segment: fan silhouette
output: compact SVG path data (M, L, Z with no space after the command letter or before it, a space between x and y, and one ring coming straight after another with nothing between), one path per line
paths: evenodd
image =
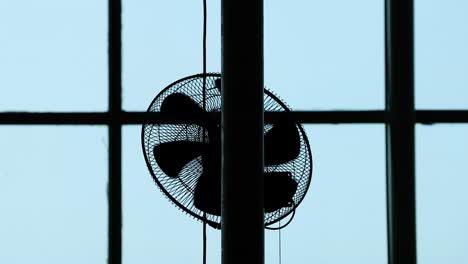
M142 145L146 162L153 179L165 195L177 206L190 215L216 228L220 228L221 204L221 132L219 120L210 119L206 112L219 112L221 108L221 76L216 73L206 74L205 104L203 104L203 74L186 77L171 84L158 94L152 102L148 111L181 117L190 115L196 119L193 123L175 124L144 124L142 131ZM265 164L264 181L264 194L265 226L270 225L284 218L294 211L303 199L311 181L312 163L310 147L305 133L301 125L290 118L286 118L264 126L264 160ZM290 111L286 105L270 92L264 89L264 111ZM248 171L243 175L238 175L249 185Z

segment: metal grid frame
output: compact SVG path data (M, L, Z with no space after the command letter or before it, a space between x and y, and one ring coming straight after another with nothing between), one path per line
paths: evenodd
M386 158L387 162L388 262L392 264L403 263L416 264L415 181L414 130L415 124L456 123L468 123L468 110L414 110L414 63L413 0L385 0L386 70L386 109L373 111L295 111L291 113L301 124L343 124L347 123L364 124L386 124L387 153ZM121 52L121 0L108 0L108 46L109 108L107 112L84 113L76 112L68 113L0 112L0 125L107 125L109 135L109 188L108 199L109 203L108 222L108 263L120 264L122 260L122 215L121 156L122 126L130 124L159 123L175 123L183 121L162 116L158 113L136 112L123 112L121 102L122 87L121 80L122 59ZM265 113L265 121L280 119L284 113Z

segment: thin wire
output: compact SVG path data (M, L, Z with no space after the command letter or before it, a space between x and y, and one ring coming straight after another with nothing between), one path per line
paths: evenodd
M203 264L206 264L206 253L207 243L206 226L206 213L204 213L203 230Z
M207 5L206 0L203 0L203 110L206 111L206 46L207 28Z
M207 25L207 5L206 0L203 0L203 86L202 91L203 95L202 100L203 107L203 111L206 111L206 41L207 29L206 31ZM206 251L207 245L206 224L207 220L206 217L206 213L204 213L203 226L203 264L206 264ZM202 134L203 142L205 142L205 127L203 127L203 132Z
M283 263L282 262L282 255L281 240L281 228L279 228L278 231L279 251L279 264ZM279 221L278 226L280 227L281 225L281 221Z
M294 205L293 209L292 214L289 220L282 226L277 227L273 227L265 226L265 229L272 230L277 230L281 229L285 227L291 223L295 215L296 211L296 205L295 207L294 201L292 201L293 203L293 207Z

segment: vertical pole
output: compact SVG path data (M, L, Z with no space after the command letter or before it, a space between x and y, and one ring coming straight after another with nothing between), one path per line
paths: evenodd
M389 264L415 264L416 260L415 179L414 120L414 77L413 0L386 0L386 106L391 118L386 128L387 146L387 188Z
M240 1L234 0L222 0L222 139L222 264L237 264L241 263L264 264L264 223L263 194L263 84L263 0Z
M121 110L121 33L121 0L109 0L109 15L108 51L109 83L109 115L110 119L109 128L109 169L108 198L109 202L108 215L108 264L121 264L121 255L122 236L121 232L122 222L122 206L121 183L121 124L120 120Z

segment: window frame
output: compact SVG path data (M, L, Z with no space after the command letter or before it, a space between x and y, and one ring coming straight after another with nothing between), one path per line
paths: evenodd
M352 111L294 111L288 114L303 124L386 124L387 196L388 262L392 264L401 263L416 263L415 176L414 130L416 124L457 123L468 123L468 110L416 110L414 106L414 0L385 0L385 23L386 99L386 110ZM108 179L109 183L108 196L109 207L108 216L108 262L118 264L122 261L122 126L130 124L161 123L175 123L183 121L160 115L160 113L136 112L126 112L122 110L122 38L121 31L122 19L121 15L122 7L121 0L108 0L108 48L109 108L107 112L93 112L89 113L79 112L64 113L54 112L47 113L31 112L0 112L0 125L104 125L108 127L109 144ZM265 121L281 119L285 113L265 113Z

